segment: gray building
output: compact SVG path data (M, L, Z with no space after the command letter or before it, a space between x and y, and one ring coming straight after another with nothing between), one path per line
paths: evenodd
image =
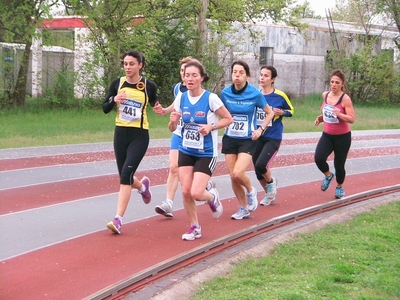
M354 53L363 45L356 36L366 35L365 30L357 28L355 24L335 21L330 23L326 20L304 19L301 21L308 24L307 28L301 31L296 28L280 25L257 23L251 26L253 31L257 31L260 38L255 42L250 39L249 31L244 29L241 24L235 24L237 31L237 38L242 40L230 49L231 53L226 62L225 86L231 84L231 79L229 69L230 64L236 59L243 59L250 65L252 77L249 82L257 86L260 67L264 65L272 65L278 70L278 77L275 83L276 87L284 91L291 97L296 98L312 93L321 93L329 88L329 71L325 66L328 52L335 48L344 49L348 53ZM397 28L382 28L378 26L369 29L368 34L380 37L376 50L387 49L393 52L393 59L398 59L399 53L392 39L399 35Z

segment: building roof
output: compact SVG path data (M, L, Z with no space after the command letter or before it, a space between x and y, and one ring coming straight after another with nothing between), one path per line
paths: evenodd
M329 27L333 27L335 31L347 33L360 34L366 34L365 29L358 24L354 22L346 22L334 20L329 24L327 19L315 19L305 18L301 21L308 24L309 28L313 28L325 30L329 30ZM369 29L369 35L376 35L394 38L400 36L397 28L393 26L371 25Z
M82 17L76 16L62 16L58 17L55 17L52 19L45 20L40 27L55 29L65 29L82 28L86 28L87 26Z

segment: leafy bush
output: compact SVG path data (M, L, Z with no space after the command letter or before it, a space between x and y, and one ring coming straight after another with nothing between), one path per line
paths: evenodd
M347 83L348 93L354 102L373 103L378 103L382 105L400 104L400 74L397 70L396 63L393 59L393 55L388 51L376 50L377 39L371 39L366 41L362 49L358 49L355 53L347 54L343 51L332 50L327 61L327 68L331 69L340 68L347 74Z
M68 102L70 99L74 99L74 81L75 83L74 76L75 78L74 72L69 71L67 65L63 64L60 71L55 71L55 77L50 85L42 88L45 90L43 98L47 101L49 105L56 107L67 107Z

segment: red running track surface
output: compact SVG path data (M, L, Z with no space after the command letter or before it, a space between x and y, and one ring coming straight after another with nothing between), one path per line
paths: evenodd
M252 214L250 219L237 221L229 218L237 210L237 201L233 198L223 200L224 213L219 220L212 219L208 205L198 206L199 219L202 226L202 238L194 241L182 241L181 236L188 228L188 220L184 210L175 211L173 219L156 216L147 219L125 224L121 235L111 234L109 230L105 230L73 239L3 261L0 266L0 299L81 299L149 267L219 238L272 218L314 205L333 200L333 188L325 192L320 191L320 181L279 188L279 198L275 205L267 207L260 207ZM53 184L6 190L2 192L1 214L25 209L53 204L59 201L69 201L83 197L117 191L119 179L115 176L110 176L112 184L104 185L104 178L92 178L81 180L74 180ZM346 191L348 195L399 183L400 167L389 170L346 176ZM313 159L312 154L305 154L279 156L274 163L274 167L287 165L312 163ZM366 149L355 149L350 152L349 158L372 156ZM399 147L380 148L379 155L400 154ZM215 176L228 173L224 163L220 163ZM153 170L158 174L153 178L166 178L167 169ZM90 186L85 193L78 188L79 184ZM63 199L57 191L69 191ZM28 195L32 201L28 203L23 201ZM40 196L40 191L46 190L45 194ZM73 164L80 160L76 157ZM53 163L60 162L58 157ZM54 198L48 196L55 193ZM18 165L14 160L14 167ZM259 199L263 196L259 192Z

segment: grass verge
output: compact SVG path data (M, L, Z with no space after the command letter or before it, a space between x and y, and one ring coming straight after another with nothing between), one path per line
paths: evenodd
M113 138L115 113L103 114L100 102L98 110L51 109L45 107L32 109L28 107L23 109L4 110L0 112L0 148L11 148L88 143L99 142L111 142ZM285 133L302 132L322 132L322 126L314 127L314 121L319 112L321 100L319 95L311 95L306 98L291 101L296 109L293 117L284 119ZM373 107L356 105L356 122L351 126L353 130L392 129L400 128L400 119L398 115L398 110L391 107ZM150 135L151 139L164 138L170 138L171 134L168 129L169 115L159 117L150 108L148 112L150 127Z
M369 212L357 216L353 219L342 224L329 225L322 229L311 234L300 235L293 241L278 246L267 256L257 259L250 259L234 267L228 275L217 278L203 285L196 295L192 300L207 299L219 300L226 299L324 299L400 299L400 256L398 252L400 248L400 201L390 203Z

